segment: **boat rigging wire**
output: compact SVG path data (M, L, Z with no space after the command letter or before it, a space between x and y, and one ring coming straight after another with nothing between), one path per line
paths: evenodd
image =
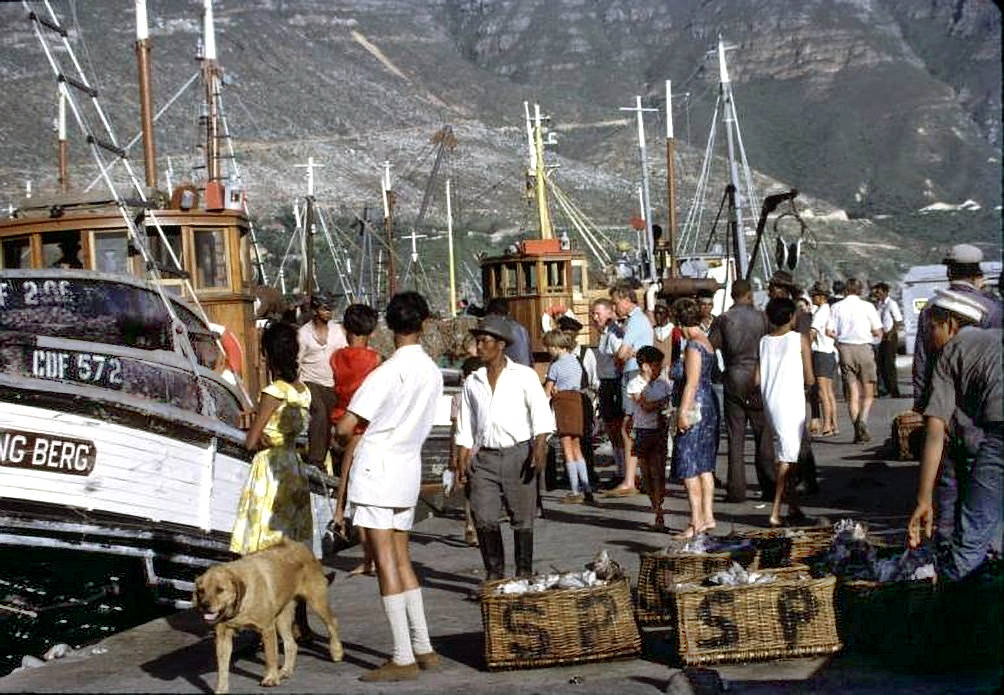
M159 109L152 119L155 124L160 118L188 88L192 84L200 77L200 72L198 71L192 75L161 109ZM122 148L127 152L142 138L142 131L135 134ZM100 173L85 187L84 192L89 192L95 185L101 181ZM120 161L116 159L112 163L113 168Z

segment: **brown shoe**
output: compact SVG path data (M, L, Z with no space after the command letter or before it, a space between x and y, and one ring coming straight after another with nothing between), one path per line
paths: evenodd
M421 670L429 670L437 668L441 665L441 658L435 651L431 651L423 654L416 653L414 654L416 662Z
M632 496L638 494L638 490L632 487L631 488L625 487L616 487L606 492L604 496L607 497L621 497Z
M360 676L359 680L365 682L393 682L418 679L420 668L416 662L404 665L395 664L392 660L388 660L383 665Z

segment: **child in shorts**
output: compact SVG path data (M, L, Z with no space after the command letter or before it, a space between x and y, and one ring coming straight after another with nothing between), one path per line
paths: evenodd
M632 421L634 446L638 456L646 489L655 515L654 526L661 530L665 528L663 505L665 490L665 470L667 454L667 436L668 422L664 412L669 403L671 395L671 385L662 375L664 353L654 346L642 346L635 355L641 373L628 383L627 393L634 403Z
M568 333L554 328L543 335L543 342L552 358L544 384L545 394L550 398L570 484L571 492L562 499L563 503L570 504L593 503L593 498L586 465L581 446L581 439L584 434L581 391L583 369L580 362L572 352L575 347L575 338Z
M333 425L344 415L353 395L368 374L381 363L380 354L368 347L368 340L377 324L378 317L376 311L367 305L353 304L346 308L343 318L343 325L349 345L334 352L330 360L334 381L336 404L330 415L330 419ZM366 426L358 427L345 449L340 470L340 482L334 521L339 527L344 525L349 473L354 450ZM374 566L365 537L365 529L359 528L361 543L364 549L364 561L350 572L351 575L374 573Z

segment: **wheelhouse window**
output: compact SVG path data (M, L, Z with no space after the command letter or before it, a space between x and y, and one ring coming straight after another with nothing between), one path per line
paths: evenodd
M566 291L565 282L565 261L548 261L544 263L544 268L547 281L547 290L553 293Z
M146 226L149 250L153 260L162 271L178 272L177 266L172 258L171 251L184 268L182 237L182 230L180 226L169 226L161 225L162 237L155 224L150 224Z
M84 267L81 257L81 234L77 230L67 232L48 232L42 234L42 246L43 268L56 268L79 269Z
M508 296L512 296L516 295L518 290L517 271L517 267L515 263L506 263L504 266L504 282L505 294Z
M29 236L6 238L0 241L0 248L2 251L0 258L1 267L7 269L29 268L31 264L31 246Z
M502 268L499 264L491 267L493 296L503 296L504 294L502 276Z
M230 285L228 269L226 229L215 229L204 228L193 230L195 264L196 288L209 288L228 289Z
M92 244L92 267L99 272L125 274L129 272L128 246L128 240L126 232L122 231L114 232L94 232Z
M537 293L537 271L535 262L524 262L521 264L522 284L521 290L522 294L532 295Z
M250 286L254 277L254 272L251 257L252 252L250 239L248 233L242 233L240 237L241 288L246 288Z
M588 293L587 280L588 277L586 267L582 261L573 261L571 265L573 296L578 299L584 297Z

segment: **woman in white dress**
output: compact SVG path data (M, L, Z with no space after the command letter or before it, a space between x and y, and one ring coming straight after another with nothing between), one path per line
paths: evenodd
M758 377L764 406L773 432L776 461L776 484L774 500L769 521L771 526L781 526L780 510L786 495L789 508L788 521L804 520L804 516L797 505L791 470L797 463L806 422L805 405L805 389L811 385L811 355L800 334L793 329L796 306L790 298L772 298L765 309L773 331L760 339Z

